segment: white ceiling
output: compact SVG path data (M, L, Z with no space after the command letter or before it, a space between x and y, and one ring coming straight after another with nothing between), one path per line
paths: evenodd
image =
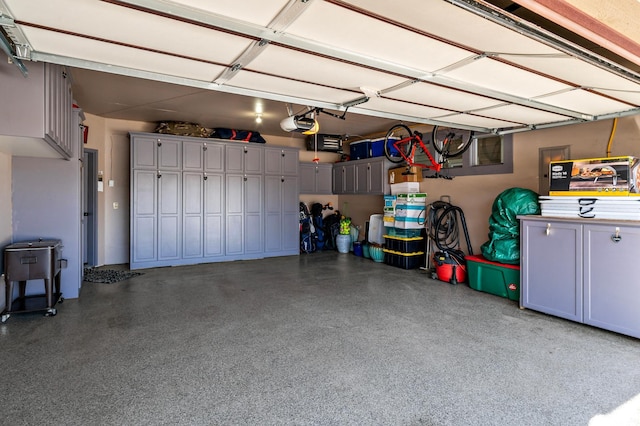
M196 122L205 126L258 130L266 134L283 134L277 123L288 115L285 103L291 104L294 114L315 106L338 115L348 110L345 121L322 113L319 118L322 132L356 135L380 132L399 120L409 123L446 124L483 131L517 131L640 113L640 75L540 29L481 0L324 0L127 0L0 0L0 22L14 45L10 53L29 67L29 60L43 60L72 67L74 96L84 111L106 117L147 121L174 120ZM263 112L263 124L255 124L255 111Z

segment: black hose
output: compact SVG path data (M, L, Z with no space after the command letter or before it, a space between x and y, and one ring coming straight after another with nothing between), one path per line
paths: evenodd
M440 234L440 229L443 225L444 220L446 217L449 221L449 228L451 233L455 233L456 238L455 245L450 244L452 240L442 240L438 238L435 239L436 244L439 249L444 252L450 251L460 244L458 242L458 234L457 223L459 218L460 222L462 225L469 255L473 255L472 249L469 237L465 218L461 208L460 207L449 205L451 206L445 208L436 221L435 226L435 234L436 236Z

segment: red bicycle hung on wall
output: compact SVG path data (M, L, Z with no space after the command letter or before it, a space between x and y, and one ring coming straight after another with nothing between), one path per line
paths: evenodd
M432 138L434 148L441 158L440 162L436 161L424 141L422 133L410 130L408 126L401 124L397 124L390 128L385 137L384 152L387 159L394 163L407 163L407 174L411 173L410 168L414 166L433 170L437 173L432 177L446 177L439 173L444 165L448 162L449 158L459 156L469 148L473 139L473 131L463 130L439 126L434 126L432 133ZM417 149L425 154L430 164L415 163L415 156Z

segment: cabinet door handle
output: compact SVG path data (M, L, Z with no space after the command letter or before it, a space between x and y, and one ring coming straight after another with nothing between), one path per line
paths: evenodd
M157 178L160 179L162 177L161 173L158 172L157 174Z
M551 224L549 223L547 223L547 225L545 233L547 236L550 235Z
M611 237L612 241L616 243L620 242L622 238L620 234L620 229L621 228L617 227L615 229L615 235L614 233Z
M203 181L204 179L206 181L208 178L207 174L206 176L205 174L203 177Z

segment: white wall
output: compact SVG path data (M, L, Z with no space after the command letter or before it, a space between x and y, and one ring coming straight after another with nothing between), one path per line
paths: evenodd
M11 183L12 179L11 166L12 157L6 154L0 152L0 247L4 247L12 242L12 204ZM0 259L0 275L4 270L3 259Z

